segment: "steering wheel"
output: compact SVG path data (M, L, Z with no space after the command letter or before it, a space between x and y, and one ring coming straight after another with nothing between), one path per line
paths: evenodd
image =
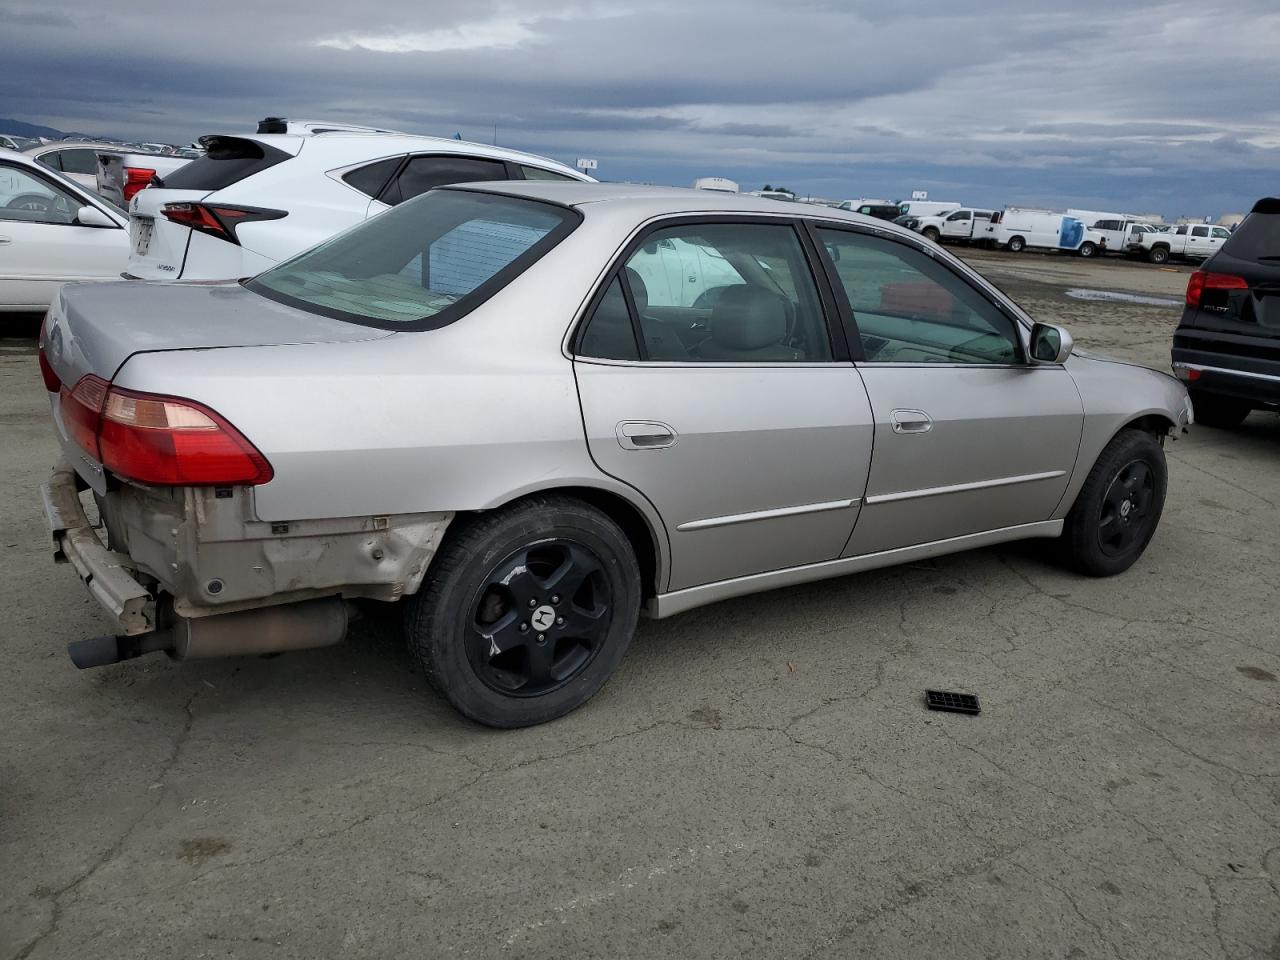
M18 195L7 202L6 209L16 209L43 212L51 212L54 208L57 198L41 194L28 193Z

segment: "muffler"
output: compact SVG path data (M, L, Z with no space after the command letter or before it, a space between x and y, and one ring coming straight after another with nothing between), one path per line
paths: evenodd
M337 596L198 618L185 618L169 612L167 626L152 633L136 636L103 636L68 643L68 652L75 666L81 669L108 665L160 650L179 660L274 653L334 645L344 639L351 618L348 603Z

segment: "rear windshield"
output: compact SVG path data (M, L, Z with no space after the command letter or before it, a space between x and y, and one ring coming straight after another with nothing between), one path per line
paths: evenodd
M244 138L212 136L200 139L207 151L205 156L187 163L162 178L160 185L166 188L214 191L225 188L261 171L290 158L289 154L268 145Z
M452 322L490 297L547 252L575 227L580 217L572 210L536 201L468 191L438 190L425 193L357 226L245 283L258 294L319 314L383 329L434 329Z
M1239 259L1249 261L1280 261L1280 207L1274 212L1252 212L1236 228L1222 246L1223 254Z

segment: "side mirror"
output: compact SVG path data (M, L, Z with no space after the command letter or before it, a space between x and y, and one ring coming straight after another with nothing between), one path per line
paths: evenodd
M86 205L78 209L75 223L82 226L111 228L119 225L96 206Z
M1062 364L1071 355L1073 347L1073 339L1065 328L1051 324L1035 323L1030 333L1030 351L1033 362L1039 363Z

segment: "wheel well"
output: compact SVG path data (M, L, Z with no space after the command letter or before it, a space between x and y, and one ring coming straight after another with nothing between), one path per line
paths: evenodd
M1165 436L1172 430L1176 428L1176 424L1168 417L1160 414L1149 414L1137 418L1125 424L1121 429L1137 429L1150 433L1158 438Z
M530 496L562 495L582 500L609 516L623 531L634 550L640 570L644 599L650 598L657 594L658 574L658 552L655 540L656 535L641 512L624 498L608 491L589 487L557 487L538 491ZM502 509L518 503L525 498L521 497L492 509ZM459 513L458 518L480 515L477 513Z

